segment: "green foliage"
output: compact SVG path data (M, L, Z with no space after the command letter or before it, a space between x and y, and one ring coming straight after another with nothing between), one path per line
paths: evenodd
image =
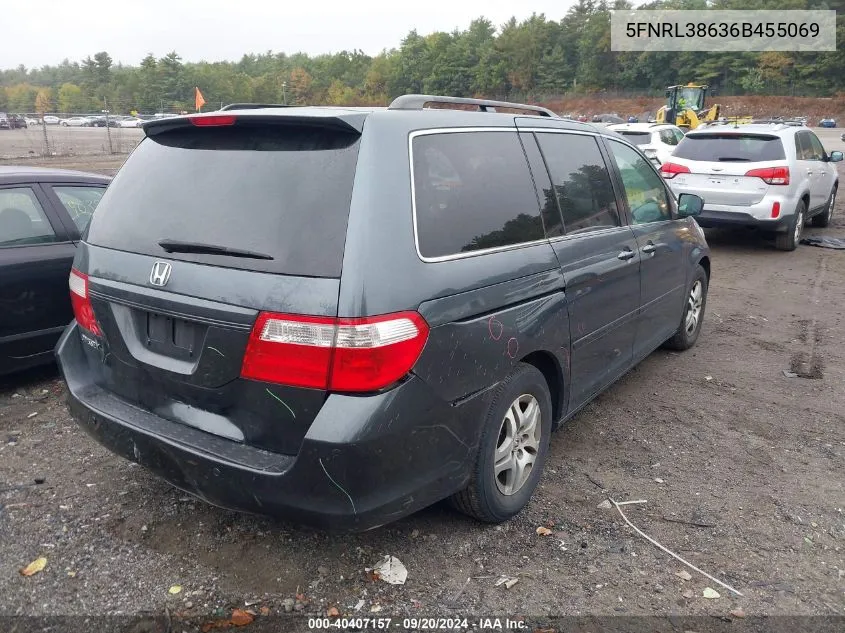
M238 61L185 63L175 50L158 59L149 53L136 67L116 65L107 51L98 52L77 63L65 59L59 65L27 70L24 66L0 71L0 111L33 112L37 105L68 112L97 112L106 105L115 113L193 110L194 87L200 87L210 110L222 103L245 101L306 104L383 104L403 93L431 93L523 100L534 100L571 94L612 91L662 96L665 86L692 81L708 83L724 95L739 94L830 96L845 91L845 48L825 53L768 52L764 53L618 53L610 50L610 10L631 10L631 0L576 0L562 20L553 21L538 13L520 22L513 18L498 28L485 18L474 19L467 29L423 35L411 30L398 47L371 57L358 50L315 56L267 52L246 54ZM838 13L838 42L845 42L845 0L655 0L639 8L730 9L836 9Z
M85 96L81 88L75 84L67 82L61 85L58 91L58 102L57 106L60 111L65 112L75 112L82 111L87 105Z

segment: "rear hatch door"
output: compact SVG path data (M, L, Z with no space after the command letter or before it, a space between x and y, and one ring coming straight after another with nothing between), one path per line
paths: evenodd
M111 183L91 222L75 267L89 276L88 289L101 332L102 362L96 379L100 386L143 410L220 436L284 454L295 454L307 430L326 398L326 385L301 387L243 378L244 358L260 311L336 318L339 284L350 203L364 114L354 113L348 117L230 114L207 115L206 124L198 126L189 119L170 119L149 123L143 140Z
M674 151L671 162L686 166L692 173L680 173L671 180L672 189L697 193L709 205L720 205L746 207L759 203L767 194L771 186L758 176L747 174L756 170L787 165L782 141L778 136L737 131L720 133L688 133Z

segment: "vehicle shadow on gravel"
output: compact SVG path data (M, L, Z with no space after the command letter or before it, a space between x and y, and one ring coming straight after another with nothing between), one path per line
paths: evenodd
M60 374L57 365L50 364L13 374L0 377L0 396L12 394L21 389L27 389L39 386L46 381L55 381L60 379Z

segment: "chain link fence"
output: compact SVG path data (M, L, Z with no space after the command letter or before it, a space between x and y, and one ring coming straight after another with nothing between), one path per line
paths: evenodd
M9 128L0 128L0 159L17 159L43 157L125 155L131 152L143 137L143 132L130 117L95 114L53 113L43 115L31 113L16 115Z

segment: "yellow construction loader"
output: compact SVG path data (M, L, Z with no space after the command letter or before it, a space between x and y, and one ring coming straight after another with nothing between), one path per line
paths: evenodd
M709 108L705 108L705 101L708 89L708 85L699 85L691 83L685 85L669 86L666 91L667 103L658 110L656 117L656 123L672 123L686 131L694 129L703 124L718 121L721 107L718 103Z

